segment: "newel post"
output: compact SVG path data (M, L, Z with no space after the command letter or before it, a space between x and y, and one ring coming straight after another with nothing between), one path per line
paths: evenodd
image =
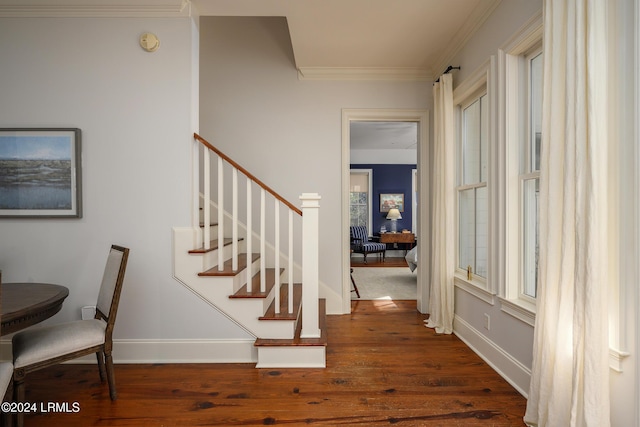
M319 200L322 198L316 193L303 193L300 197L302 204L302 317L302 321L301 338L318 338L322 335L319 326L319 214Z

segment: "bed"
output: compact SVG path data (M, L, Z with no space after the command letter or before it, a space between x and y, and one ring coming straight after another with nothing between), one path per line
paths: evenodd
M409 269L410 269L412 273L417 267L417 246L415 246L406 254L405 258L409 267Z

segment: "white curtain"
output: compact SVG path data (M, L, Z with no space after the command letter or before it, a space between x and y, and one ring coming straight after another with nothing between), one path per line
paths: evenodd
M433 173L433 195L432 238L431 242L432 256L429 308L429 317L426 326L435 329L437 333L451 334L453 330L454 304L455 238L454 217L455 162L454 158L455 152L452 78L451 74L443 74L433 88L434 100L434 150Z
M606 199L607 103L606 0L544 0L544 61L542 150L540 188L540 234L539 291L534 339L533 366L525 422L531 426L566 427L609 427L609 377L608 354Z

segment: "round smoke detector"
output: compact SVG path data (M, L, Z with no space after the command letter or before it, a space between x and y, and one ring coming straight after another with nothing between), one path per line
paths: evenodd
M160 42L156 35L152 33L143 33L140 37L140 45L145 51L150 52L155 52L159 48Z

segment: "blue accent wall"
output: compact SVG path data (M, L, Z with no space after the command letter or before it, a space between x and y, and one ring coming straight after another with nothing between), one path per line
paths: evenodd
M380 194L389 193L404 193L404 212L401 213L402 219L398 220L397 224L397 228L399 232L404 228L412 231L412 212L411 208L413 204L412 181L412 170L417 169L417 165L370 164L350 164L351 169L372 169L372 217L372 227L370 232L375 235L379 234L381 226L385 225L389 231L391 226L391 221L386 219L386 213L380 212Z

